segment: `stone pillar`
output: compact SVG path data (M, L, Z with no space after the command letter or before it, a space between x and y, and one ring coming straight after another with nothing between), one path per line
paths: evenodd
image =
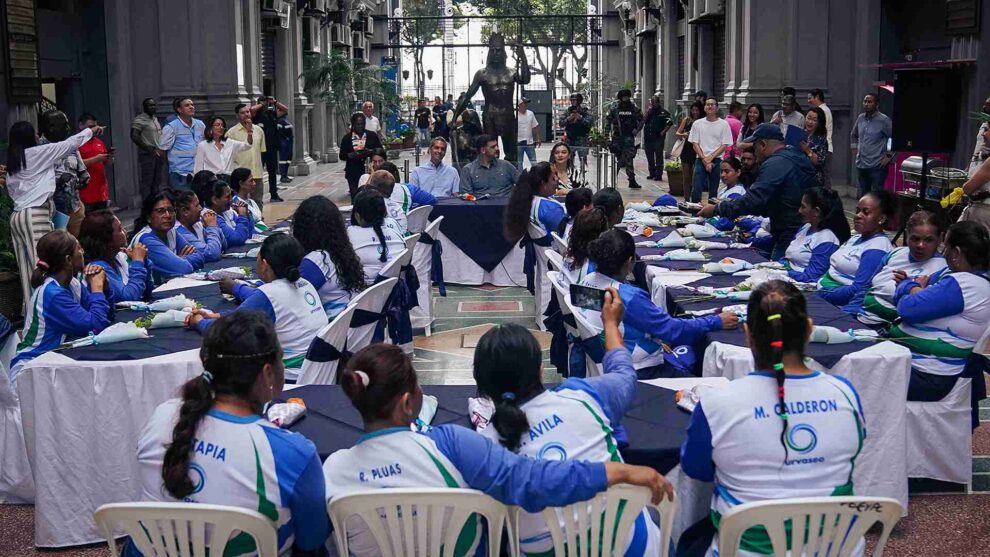
M645 86L643 82L644 78L643 57L644 59L643 44L643 38L639 36L633 37L634 51L634 67L635 71L634 80L635 85L633 91L633 100L641 102L641 107L645 100L643 97L643 93Z
M241 11L243 15L242 19L244 27L242 35L243 42L242 55L243 60L242 65L245 79L244 85L247 95L247 100L254 101L263 93L261 75L261 24L258 3L254 0L240 0L242 4Z
M280 66L277 71L278 77L276 86L278 97L289 109L289 118L293 125L295 131L293 160L290 169L295 176L309 175L311 166L316 163L309 155L309 117L312 105L303 92L302 80L299 76L301 72L302 62L302 51L300 27L302 19L295 14L291 17L289 29L280 29L277 34L276 56Z
M649 99L654 95L658 85L657 44L656 37L656 33L651 31L640 36L640 56L641 74L639 82L642 83L642 95L643 107L644 113L649 105Z
M139 184L140 172L137 162L138 154L137 148L129 137L131 119L140 112L140 107L135 107L142 101L131 91L134 81L131 58L132 54L131 41L131 3L127 0L106 0L104 7L107 41L113 40L114 48L107 49L108 90L113 94L120 92L125 93L110 104L111 143L116 149L116 155L113 167L113 182L114 200L117 205L124 208L140 206L141 200ZM11 118L26 119L17 115L11 114ZM24 105L10 105L12 109ZM150 92L144 96L153 96Z
M697 88L697 83L695 69L693 62L695 50L695 34L697 30L697 26L693 25L687 25L685 21L684 28L684 65L683 72L685 77L683 89L681 92L681 99L689 104L694 92ZM676 58L676 51L674 55ZM687 16L686 19L691 16Z

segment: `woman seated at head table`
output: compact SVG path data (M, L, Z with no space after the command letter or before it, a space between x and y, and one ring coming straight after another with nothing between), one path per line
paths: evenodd
M625 307L623 322L626 348L632 353L634 365L641 380L659 377L682 376L690 372L689 356L690 347L708 332L738 327L738 315L728 312L694 318L674 318L663 309L656 306L646 291L625 283L634 263L635 245L631 236L624 231L612 229L606 232L589 244L590 258L597 268L581 280L581 285L599 289L616 288ZM600 325L600 312L584 309L578 309L593 325ZM669 347L677 347L672 352Z
M141 501L188 502L238 507L259 511L271 520L277 529L279 555L321 554L329 534L323 474L315 445L300 434L280 429L263 417L263 406L281 395L284 383L283 352L270 318L257 311L237 311L219 318L205 335L200 353L205 372L182 385L180 398L159 404L142 431L137 450L141 488ZM254 539L241 533L227 544L228 553L254 554ZM142 555L131 538L125 547L124 556Z
M396 186L395 180L391 173L383 170L379 170L372 173L371 178L362 188L374 189L383 195L387 217L393 219L398 225L403 235L408 235L408 226L406 213L401 204L391 199L393 193Z
M218 180L204 185L196 191L205 211L212 211L218 216L217 222L223 237L224 250L244 245L252 236L254 232L254 228L248 215L249 211L246 204L242 203L232 206L232 190L226 182Z
M405 249L404 234L396 221L388 217L384 197L378 190L362 187L355 196L351 216L351 225L347 227L347 234L364 270L366 282L371 283L375 282L381 269L395 258Z
M139 218L135 222L135 233L131 241L132 246L139 242L148 248L148 260L155 284L160 284L173 277L188 274L198 270L208 261L208 253L204 250L198 250L187 237L180 235L176 229L176 210L169 192L158 192L150 195L144 200ZM204 230L204 236L207 246L217 246L221 245L219 228L207 226Z
M548 391L543 384L542 351L536 338L524 327L513 324L495 326L482 336L474 356L473 371L479 394L491 400L495 410L481 434L511 451L534 459L581 460L601 462L623 462L617 448L615 429L635 398L637 376L619 328L624 310L617 290L611 287L605 295L605 303L601 313L604 327L606 355L603 360L604 375L584 379L572 378ZM548 529L542 516L525 513L519 517L521 548L526 555L542 554L553 549ZM635 521L632 533L623 554L628 556L659 555L659 531L645 509ZM531 424L553 423L554 427L536 437L529 435Z
M50 232L41 237L37 245L38 260L31 276L32 295L28 303L21 340L16 347L17 352L11 363L10 377L12 383L23 365L27 362L60 346L68 336L78 337L100 332L110 324L110 307L104 292L106 287L106 274L100 265L85 265L83 249L77 240L67 232L63 230ZM81 274L84 278L85 285L77 277Z
M325 196L315 195L303 201L296 210L292 219L292 234L301 245L306 254L299 267L300 275L317 289L326 317L331 320L344 310L353 296L361 292L366 286L364 271L360 261L349 239L342 215L336 205Z
M126 236L121 223L112 210L105 209L87 214L81 223L79 241L84 250L86 263L103 268L108 286L106 292L111 308L116 302L127 301L139 301L149 299L153 284L145 262L148 250L140 241L128 248Z
M885 256L894 248L882 229L893 216L895 208L893 194L885 190L869 192L859 200L854 221L855 234L832 254L828 271L819 281L818 296L839 307L848 314L854 316L862 312L863 301L875 275L881 270Z
M567 250L564 256L563 274L569 284L578 284L589 274L595 271L596 267L589 257L589 245L609 229L609 223L605 211L600 207L595 206L581 211L576 217L569 237Z
M327 323L326 315L319 301L319 294L311 284L300 276L299 267L303 257L302 248L294 238L282 232L271 234L262 244L257 259L257 274L262 284L256 285L227 278L220 281L220 290L226 294L232 294L240 304L237 311L248 310L260 311L269 318L274 325L280 345L284 348L284 361L287 379L294 381L312 341ZM220 316L207 310L196 310L188 317L187 325L205 333Z
M549 237L550 233L556 230L566 213L563 205L551 197L555 191L556 181L550 163L539 162L521 173L510 195L505 212L505 237L513 242L518 241L528 234L528 227L531 223L541 229L544 237Z
M469 429L450 424L422 428L416 423L424 400L411 360L397 345L373 344L357 352L348 362L342 377L342 388L362 417L366 434L351 448L339 450L328 457L323 466L328 502L343 495L380 488L467 488L479 490L505 504L521 506L527 513L587 500L619 482L651 488L655 503L673 492L665 478L651 468L599 461L535 459L517 455ZM348 525L349 553L358 557L382 555L367 527L355 516ZM455 555L472 555L475 547L454 550ZM401 474L378 474L382 470L401 470Z
M175 227L175 233L202 254L206 262L215 262L220 260L222 254L224 242L223 235L218 225L218 216L212 211L204 211L200 204L197 194L191 191L183 190L175 193L176 222Z
M899 282L921 276L927 276L932 284L938 281L939 276L947 271L946 259L937 251L943 237L941 221L936 214L926 211L917 211L909 217L906 229L906 246L894 248L885 256L883 266L874 278L864 300L862 313L856 316L858 320L871 326L881 327L888 326L896 321L898 316L894 301L895 290Z
M891 328L890 338L912 349L912 372L908 390L908 401L939 401L951 391L979 340L986 337L990 320L990 236L984 226L974 221L961 221L952 225L946 234L944 256L949 269L936 279L924 275L911 278L901 277L894 296L894 302L901 322Z
M575 218L583 210L592 207L593 191L583 186L569 190L566 194L564 204L566 213L565 217L561 220L554 232L558 234L566 243L569 239Z
M394 163L386 161L380 165L379 169L389 172L395 180L395 186L391 194L390 199L400 205L405 213L407 213L414 208L425 205L437 205L437 198L427 191L420 188L413 184L406 184L401 182L400 176L398 168Z
M857 392L846 379L817 372L805 366L804 349L812 329L803 294L791 284L774 279L759 286L748 301L747 320L744 329L756 369L747 376L704 392L693 412L686 439L681 448L681 468L691 478L715 484L711 516L716 532L712 540L697 539L685 555L718 555L718 529L721 516L739 504L787 498L854 495L852 473L865 436L863 413ZM751 528L743 534L739 555L754 557L771 553L768 536L763 528ZM862 555L863 540L845 540L855 545L853 555Z
M814 187L807 190L802 197L799 212L805 224L797 232L794 239L787 248L784 259L780 261L788 269L788 276L798 282L813 283L822 278L828 269L831 256L850 236L849 225L836 192L819 187Z
M257 181L252 175L250 169L244 168L237 168L231 174L229 186L234 194L232 201L232 205L246 205L248 212L247 214L253 227L255 232L263 232L268 230L268 226L263 221L263 215L262 210L257 203L252 197L257 187Z

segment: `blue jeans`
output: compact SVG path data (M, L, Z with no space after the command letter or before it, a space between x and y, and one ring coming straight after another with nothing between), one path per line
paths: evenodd
M174 172L169 172L169 187L173 190L177 191L184 190L191 190L191 175L185 175Z
M888 174L888 166L867 168L857 168L858 182L858 189L860 197L871 191L875 191L882 190Z
M429 128L417 128L416 136L418 145L422 148L428 148L431 140Z
M717 158L712 161L712 171L706 171L703 161L700 159L695 160L691 198L691 202L698 203L701 201L701 195L707 185L708 198L713 201L717 194L719 180L721 159Z
M535 146L525 144L524 142L520 142L518 146L517 155L517 160L519 169L522 170L525 159L524 160L524 155L529 158L531 165L537 163Z

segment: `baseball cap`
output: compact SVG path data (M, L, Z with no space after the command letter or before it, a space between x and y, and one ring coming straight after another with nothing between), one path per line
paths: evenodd
M778 124L764 123L758 126L751 134L751 135L742 141L746 143L752 143L758 139L783 141L784 137Z

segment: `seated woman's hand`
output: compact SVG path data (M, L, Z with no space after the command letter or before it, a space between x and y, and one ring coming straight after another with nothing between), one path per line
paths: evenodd
M227 294L233 294L233 291L236 284L235 280L229 277L222 277L219 283L219 287L222 293Z
M672 500L674 496L672 484L662 475L651 467L637 466L620 463L608 462L606 466L606 474L609 486L623 483L650 488L653 494L652 503L659 504L666 497Z
M212 211L207 211L202 215L202 219L204 226L208 226L212 227L217 226L217 214Z
M186 317L185 325L190 328L196 328L203 319L216 319L220 318L220 314L203 309L195 309Z
M132 261L145 261L149 249L142 243L136 241L133 246L123 250L127 256Z
M930 280L930 275L920 275L915 277L914 277L913 281L917 283L922 289L926 288L929 284Z
M718 314L721 320L723 329L728 330L737 328L739 323L739 319L738 315L733 312L722 312Z
M83 274L91 292L103 292L105 285L105 276L104 269L98 265L89 265L85 267Z

